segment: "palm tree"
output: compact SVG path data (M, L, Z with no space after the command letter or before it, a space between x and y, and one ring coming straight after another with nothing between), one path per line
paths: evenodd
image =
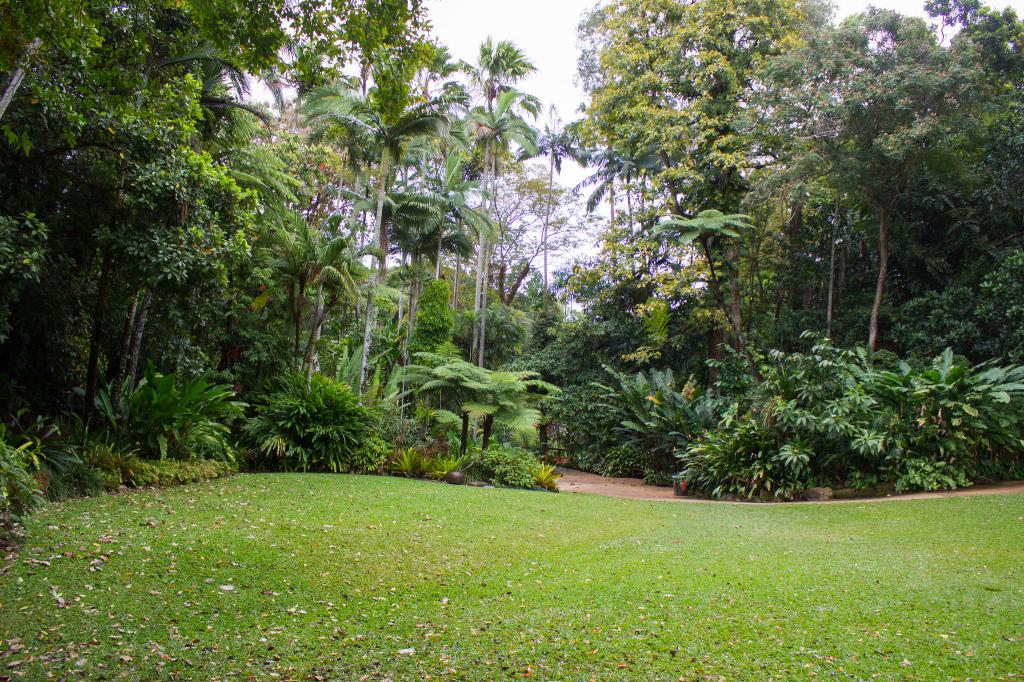
M520 147L522 153L534 156L537 152L537 131L516 112L516 105L528 96L514 89L507 89L498 96L493 108L477 107L470 111L467 123L471 136L483 150L484 192L490 195L493 201L499 158L506 156L510 147L514 144ZM474 311L478 324L474 329L471 353L477 352L479 366L483 366L485 340L487 290L489 259L489 239L481 233L478 251Z
M478 235L493 236L493 226L488 215L470 205L472 198L480 193L481 187L479 182L465 178L463 156L456 151L446 155L440 174L433 181L431 191L434 200L440 208L441 221L436 236L435 279L440 278L442 255L444 250L454 251L464 256L465 236L464 226L468 226Z
M575 190L578 191L585 187L594 187L586 202L587 211L592 213L607 196L610 206L610 219L613 225L616 219L615 186L620 180L626 184L627 207L630 231L632 231L633 218L629 187L633 179L646 171L655 170L661 162L654 152L646 152L634 157L623 154L609 147L596 151L587 157L588 163L595 168L595 172L586 178L576 186Z
M317 135L329 135L331 131L339 129L361 134L380 150L377 171L377 197L375 221L378 266L374 282L378 287L385 282L388 247L388 235L384 220L384 204L393 164L401 164L406 148L415 140L427 137L443 137L447 132L449 125L448 113L460 103L456 98L442 97L433 98L407 106L396 111L389 110L372 92L365 96L344 85L321 88L309 94L304 110ZM361 386L365 381L372 331L375 320L375 307L372 295L368 295L367 301L360 375Z
M476 64L461 63L461 69L467 75L471 86L482 98L488 111L493 110L494 105L501 94L511 89L517 83L537 71L535 66L515 44L509 41L494 42L490 36L480 46ZM539 101L533 96L524 96L516 105L535 116L539 108Z
M294 329L293 365L298 367L300 360L311 377L315 361L315 347L329 311L345 296L355 297L359 265L350 243L345 237L332 235L310 227L299 215L292 214L291 219L277 228L272 235L271 250L271 265L282 277L287 284L286 307ZM301 352L302 321L306 318L307 297L310 290L316 290L315 299L305 351ZM328 219L328 227L337 227L343 217L336 215ZM325 300L325 291L331 298Z

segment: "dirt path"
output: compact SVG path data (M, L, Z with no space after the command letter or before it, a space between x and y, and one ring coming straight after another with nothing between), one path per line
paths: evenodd
M559 467L558 471L563 475L558 484L560 492L594 494L625 499L667 501L697 503L717 503L716 501L674 496L671 488L644 485L641 479L606 477ZM879 502L897 500L922 499L1014 493L1024 493L1024 481L1015 481L988 485L981 485L962 490L907 494L884 497L832 500L826 503L850 503Z

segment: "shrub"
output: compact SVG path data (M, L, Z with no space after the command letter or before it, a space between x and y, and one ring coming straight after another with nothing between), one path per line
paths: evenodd
M321 375L313 375L308 386L304 374L290 374L279 378L272 388L255 400L256 415L246 426L246 431L267 466L286 471L343 472L364 471L377 466L378 462L368 462L367 443L373 434L374 420L371 411L361 404L347 385ZM374 461L379 454L379 448L368 456Z
M807 354L773 353L762 369L763 383L736 399L716 428L680 455L689 487L716 495L728 492L749 496L789 497L806 487L845 481L897 481L901 491L965 486L985 471L1016 471L1024 456L1024 367L970 366L957 362L949 348L928 367L916 369L904 363L894 363L895 369L880 369L865 350L838 350L821 341Z
M104 487L109 490L115 490L122 485L136 486L135 480L140 476L141 462L135 450L125 450L113 444L104 442L88 442L78 450L83 463L97 470L102 478Z
M562 476L556 472L554 465L541 464L532 471L535 486L554 492L558 492L558 481Z
M616 379L618 385L614 388L596 385L603 393L602 398L607 406L619 409L622 414L615 430L636 450L645 454L639 467L656 478L659 473L669 475L675 466L675 454L688 447L700 434L714 423L712 403L706 399L693 378L681 385L670 370L654 370L629 376L605 367L606 371Z
M462 458L452 455L446 455L448 456L438 457L432 460L429 467L429 477L439 480L444 480L448 474L454 471L459 471L463 464Z
M126 451L107 443L90 443L80 450L83 462L97 472L102 480L103 486L109 490L116 490L122 486L133 487L167 487L181 484L198 482L228 475L235 472L236 468L234 464L217 460L200 460L191 462L179 460L145 460L138 457L135 451Z
M160 374L150 366L134 389L117 391L111 386L99 389L96 398L97 413L104 418L110 435L126 448L136 448L145 457L193 460L209 457L231 461L235 460L235 449L230 439L230 428L221 421L242 415L245 404L235 400L234 388L225 384L212 384L202 380L182 381L174 374Z
M0 527L8 527L11 520L15 521L42 505L43 499L39 485L32 473L25 452L25 447L13 447L0 438Z
M45 490L47 500L59 500L77 497L87 497L97 495L104 491L105 479L102 473L97 469L82 462L78 462L63 469L50 472L49 480Z
M606 452L599 468L600 473L605 476L614 477L624 476L629 477L642 476L648 464L648 459L642 451L634 445L627 444L613 447Z
M534 472L542 465L533 454L523 449L498 443L492 443L487 450L473 452L468 469L475 477L486 480L497 486L519 488L533 488L535 481Z

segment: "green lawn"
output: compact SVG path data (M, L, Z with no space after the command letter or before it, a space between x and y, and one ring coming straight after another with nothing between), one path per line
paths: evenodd
M676 504L462 487L388 478L281 474L240 476L191 487L103 497L51 506L31 519L29 539L16 563L0 580L0 675L93 679L435 679L669 680L860 679L1007 679L1024 674L1024 495L837 505Z

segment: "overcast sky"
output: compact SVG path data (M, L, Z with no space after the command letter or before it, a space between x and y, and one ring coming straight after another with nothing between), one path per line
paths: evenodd
M574 83L577 58L576 27L583 12L594 6L594 0L428 0L429 15L434 27L434 34L441 42L449 47L456 58L474 61L480 44L489 34L496 40L510 40L522 48L538 67L538 72L520 85L522 89L541 98L545 105L554 104L565 122L578 117L577 110L584 97ZM924 15L924 0L876 0L870 3L859 0L837 0L839 17L861 11L870 5L898 10L906 14ZM585 175L579 168L565 167L562 180L565 185L575 184ZM989 0L986 4L996 7L1012 6L1020 13L1024 13L1024 0Z

